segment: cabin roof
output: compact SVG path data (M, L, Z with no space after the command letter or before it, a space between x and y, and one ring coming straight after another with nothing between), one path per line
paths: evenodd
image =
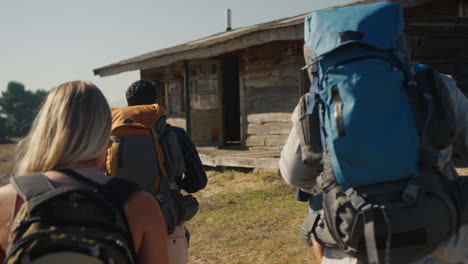
M234 29L171 47L150 52L145 54L120 61L109 65L94 69L94 74L103 77L129 71L156 68L169 65L179 61L213 57L232 52L249 47L276 41L293 40L299 40L303 39L303 23L305 18L310 12L304 14L240 28ZM404 8L414 7L431 0L393 0L389 1L400 4ZM374 3L384 1L382 0L360 0L341 5L330 7L329 9L353 5Z

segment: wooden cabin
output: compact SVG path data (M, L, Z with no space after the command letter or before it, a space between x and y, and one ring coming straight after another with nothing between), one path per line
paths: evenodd
M160 84L160 102L167 110L170 123L187 129L198 147L210 146L225 149L240 149L252 151L268 151L269 157L275 159L285 142L291 126L290 116L300 96L308 90L310 84L304 72L299 69L304 65L303 54L303 23L307 14L231 30L170 48L159 50L93 70L96 75L107 76L129 71L140 70L141 78ZM393 0L404 8L407 38L413 59L427 64L440 71L454 76L460 89L468 93L468 0ZM343 6L380 2L376 0L354 1ZM274 167L278 164L270 159L267 165L249 165L246 167ZM252 157L244 151L244 156L248 159Z

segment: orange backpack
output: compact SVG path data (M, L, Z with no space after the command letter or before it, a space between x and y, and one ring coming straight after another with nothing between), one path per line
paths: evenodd
M111 144L108 148L106 162L106 170L109 176L116 177L126 178L136 182L147 192L151 194L159 193L161 177L166 175L163 163L164 161L164 153L158 141L159 137L154 128L157 122L164 115L164 109L155 103L151 105L141 105L118 108L111 109L112 117L112 129Z
M112 129L111 144L108 149L106 160L106 171L109 176L131 180L139 184L142 189L155 197L159 204L165 219L168 233L172 233L175 227L188 220L198 211L198 203L190 196L183 196L177 183L175 177L180 176L186 171L182 152L178 143L177 135L170 129L165 128L169 126L165 121L164 109L156 104L151 105L139 105L112 109Z

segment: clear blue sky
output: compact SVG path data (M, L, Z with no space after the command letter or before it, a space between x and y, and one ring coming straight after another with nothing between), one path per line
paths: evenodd
M93 75L92 70L108 64L156 50L169 47L224 31L224 8L231 8L233 29L296 15L338 4L350 2L350 0L209 0L174 0L170 1L156 0L82 0L78 1L56 0L29 1L23 0L0 0L0 91L4 91L9 81L20 81L30 90L50 89L64 82L74 80L91 80L103 90L111 105L121 106L124 101L124 91L129 84L140 77L137 71L102 78Z

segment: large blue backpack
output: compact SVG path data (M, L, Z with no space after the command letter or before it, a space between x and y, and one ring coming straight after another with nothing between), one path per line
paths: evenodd
M315 240L327 247L337 247L367 263L378 263L381 259L388 263L407 263L427 254L459 228L459 194L438 166L438 152L452 144L455 132L455 113L446 106L448 94L437 72L421 65L411 65L405 42L402 10L399 5L387 2L373 4L352 6L314 12L305 19L305 48L311 52L306 68L313 79L308 100L308 106L302 119L319 120L321 141L323 173L317 178L317 185L323 196L323 210L309 217L309 225L314 231Z
M315 13L307 18L305 25L305 42L313 52L313 59L318 61L314 72L316 76L311 96L317 95L323 103L323 124L334 171L339 184L352 187L415 177L418 172L419 137L409 101L404 85L405 77L400 58L390 51L399 50L399 39L403 34L403 20L399 4L379 3L373 5L327 10ZM390 168L387 164L400 164Z

